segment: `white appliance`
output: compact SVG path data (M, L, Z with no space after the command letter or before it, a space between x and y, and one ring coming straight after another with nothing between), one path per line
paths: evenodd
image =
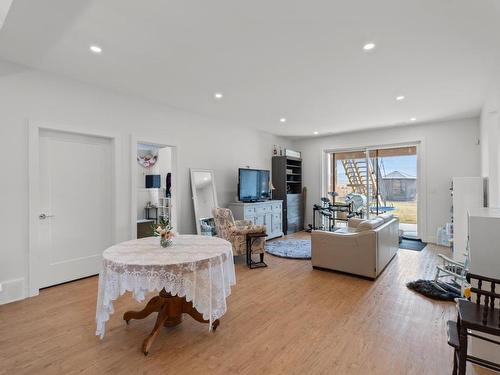
M468 227L469 243L470 263L469 271L474 274L500 279L500 208L474 208L469 210L468 215ZM499 362L500 356L500 346L483 341L471 337L470 344L470 353L475 356L495 362ZM498 341L498 337L489 336L481 333L482 335ZM496 300L496 307L500 307L500 301Z
M482 208L484 205L484 189L482 177L454 177L452 181L453 220L453 256L454 260L464 262L464 255L467 245L467 214L468 210L476 208Z

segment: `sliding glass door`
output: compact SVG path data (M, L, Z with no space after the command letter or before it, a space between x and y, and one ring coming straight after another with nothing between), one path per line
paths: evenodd
M380 171L378 180L378 184L382 206L381 212L390 212L399 217L400 223L400 227L403 231L405 236L410 237L418 237L417 223L418 209L418 199L417 188L418 184L417 165L417 150L416 146L408 146L406 147L376 149L377 155L377 164Z
M350 151L332 152L328 154L328 191L334 193L329 195L334 202L345 202L350 199L354 199L356 203L355 207L365 218L385 213L392 213L400 218L400 227L407 236L417 236L417 151L416 146L397 147L354 150Z

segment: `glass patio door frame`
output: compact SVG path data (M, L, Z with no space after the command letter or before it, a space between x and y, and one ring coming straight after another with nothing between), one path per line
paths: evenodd
M377 191L375 197L377 201L376 206L376 212L375 216L379 214L379 203L380 185L381 183L380 178L381 174L379 172L380 164L379 159L380 155L380 151L386 150L390 150L415 147L416 163L416 186L417 208L416 217L417 215L416 235L419 236L419 225L420 208L422 207L419 202L420 200L420 190L421 166L420 156L419 154L420 142L415 143L408 143L395 145L375 146L366 148L367 162L368 164L368 158L370 158L370 153L375 153L374 160L375 158L375 163L374 167L376 175L376 179ZM369 193L371 194L371 185L368 188ZM370 207L370 202L367 202L368 208ZM367 216L370 217L370 211Z
M381 145L362 146L360 147L323 149L324 157L323 172L321 177L322 181L322 196L327 196L328 188L329 184L328 177L332 170L331 154L335 154L349 152L364 152L367 165L368 165L371 152L376 152L377 165L376 170L377 186L379 186L378 175L378 151L397 148L412 147L416 147L417 169L417 181L416 185L417 193L417 234L420 239L427 236L426 230L424 233L423 219L426 215L426 205L427 199L425 187L425 183L424 158L421 152L424 148L423 144L424 140L406 142ZM367 217L370 218L370 202L371 188L368 176L368 167L367 170L367 201L365 207ZM335 190L335 185L332 189Z

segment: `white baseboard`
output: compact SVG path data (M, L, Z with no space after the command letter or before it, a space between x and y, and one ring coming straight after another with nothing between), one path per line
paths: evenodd
M26 298L25 291L25 278L19 278L17 279L6 280L0 282L1 286L0 297L0 305L12 302Z
M437 240L435 236L428 236L426 240L423 241L425 242L435 244L437 243Z

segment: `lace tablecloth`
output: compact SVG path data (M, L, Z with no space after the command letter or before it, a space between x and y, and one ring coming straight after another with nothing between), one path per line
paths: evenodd
M235 284L235 275L232 248L230 243L220 238L194 235L179 235L174 238L173 246L165 248L160 247L159 238L153 237L129 241L112 246L103 252L103 263L101 272L99 276L99 284L96 313L97 335L103 338L105 331L105 323L113 312L113 301L128 291L132 292L135 299L141 301L145 299L145 294L149 292L160 291L164 288L170 294L185 298L202 314L203 318L210 321L209 327L212 327L212 322L221 317L227 310L226 299L231 293L230 287Z

